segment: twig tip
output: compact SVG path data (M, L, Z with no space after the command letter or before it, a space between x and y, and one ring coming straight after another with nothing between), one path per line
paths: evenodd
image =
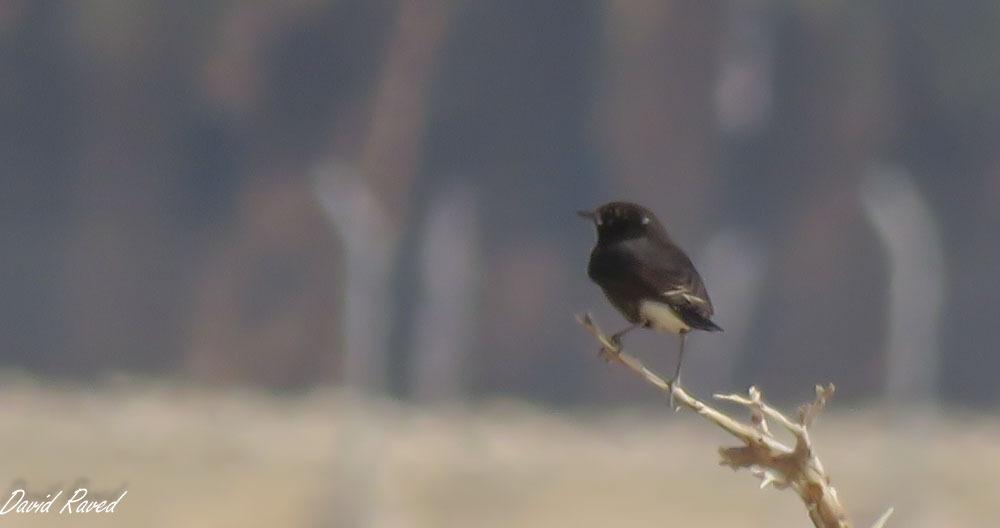
M884 528L889 518L894 512L894 508L890 507L879 517L873 525L872 528Z

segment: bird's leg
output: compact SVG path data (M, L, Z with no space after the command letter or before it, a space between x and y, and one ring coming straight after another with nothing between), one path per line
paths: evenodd
M610 341L614 344L620 347L622 346L622 337L627 333L642 325L642 323L636 323L622 330L615 333L610 337Z
M641 325L641 323L637 323L617 332L610 336L609 341L616 346L619 350L610 350L607 348L602 346L598 353L599 356L609 362L618 358L616 356L621 350L622 346L622 338L625 334Z
M681 387L681 369L684 355L687 332L683 331L679 333L679 351L677 364L673 378L670 381L670 397L669 401L670 405L675 411L680 408L675 405L674 398L674 389Z

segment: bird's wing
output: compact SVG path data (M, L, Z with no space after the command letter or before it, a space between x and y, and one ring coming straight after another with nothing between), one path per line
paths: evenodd
M661 246L646 243L630 248L637 254L633 270L643 285L648 295L658 297L680 313L689 313L706 319L713 315L714 310L706 289L700 276L688 257L674 245Z
M714 310L710 299L699 275L693 266L673 267L643 267L643 281L648 287L657 286L656 290L647 289L651 295L655 295L661 299L690 327L708 331L719 331L723 329L711 320ZM670 284L664 289L663 284Z
M714 314L713 306L701 279L696 270L692 267L676 269L652 266L643 266L639 273L641 277L651 295L658 296L673 308L682 312L693 311L702 317L707 318Z

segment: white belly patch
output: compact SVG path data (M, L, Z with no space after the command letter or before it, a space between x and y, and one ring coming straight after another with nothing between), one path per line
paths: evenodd
M690 327L682 321L670 307L665 304L651 301L645 301L640 306L639 312L642 318L648 322L650 327L657 330L673 333L679 333L690 330Z

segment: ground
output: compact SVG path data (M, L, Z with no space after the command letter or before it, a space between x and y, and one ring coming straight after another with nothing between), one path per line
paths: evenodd
M759 489L752 475L717 466L717 447L731 444L726 435L687 412L672 413L652 394L648 407L560 410L507 401L424 407L381 401L362 404L332 388L298 396L280 396L244 389L211 389L129 379L106 380L97 387L54 385L20 378L0 382L0 434L4 441L0 478L6 486L0 506L18 486L34 493L83 485L96 494L129 490L113 514L8 514L0 516L0 526L307 527L469 528L516 527L626 528L676 526L809 527L801 505L791 492ZM833 406L815 426L814 443L843 501L860 526L866 526L891 504L897 512L889 527L993 527L989 517L1000 491L1000 420L993 414L952 410L893 412L880 408L851 409Z

